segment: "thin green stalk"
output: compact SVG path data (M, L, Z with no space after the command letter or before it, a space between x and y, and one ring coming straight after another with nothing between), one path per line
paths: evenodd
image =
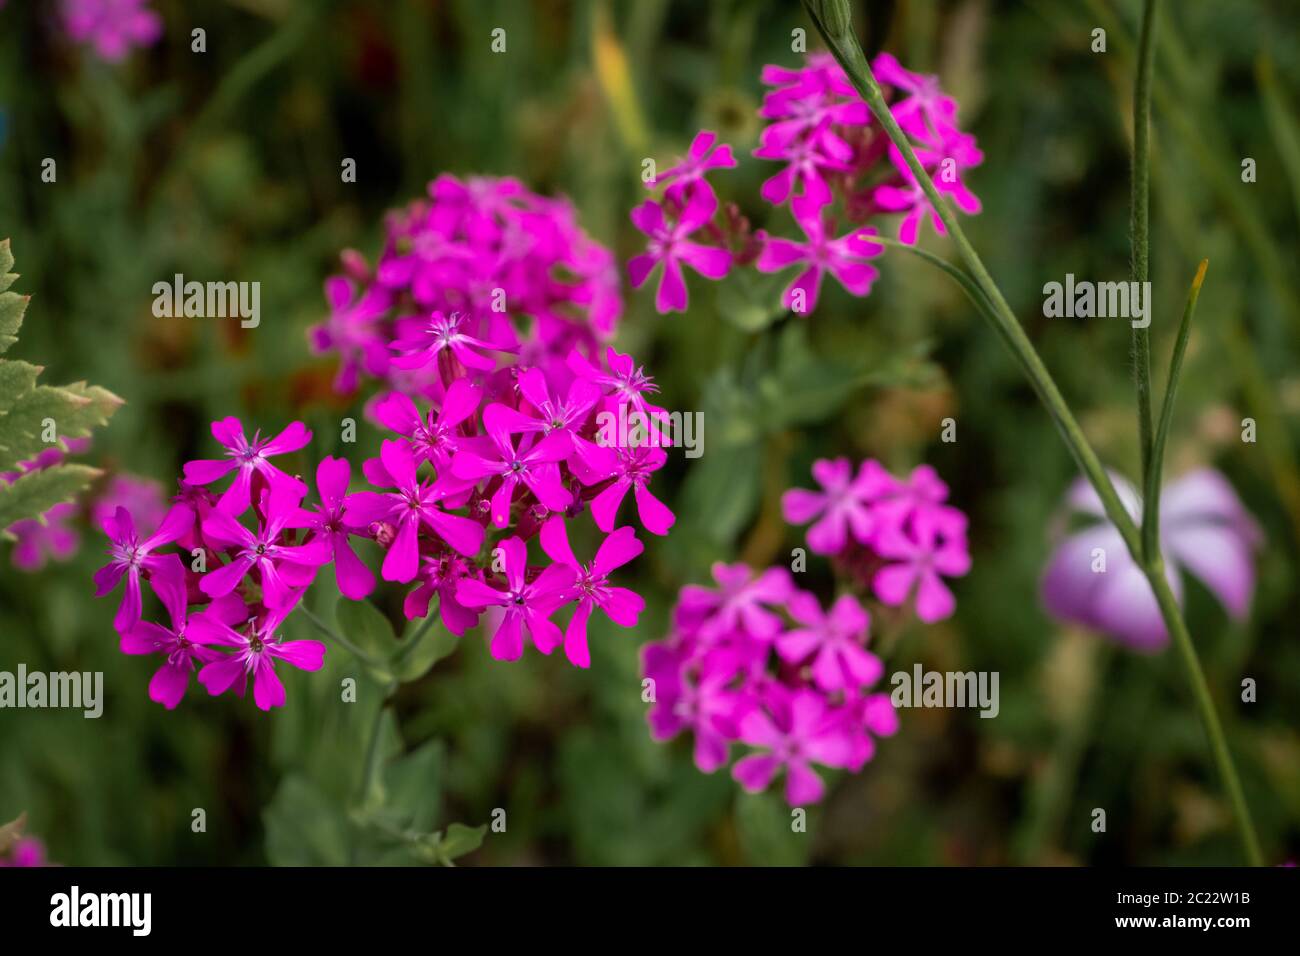
M305 603L300 603L298 608L318 631L347 650L360 661L376 669L381 669L386 666L383 662L377 661L334 629L329 627L324 621L307 607Z
M1168 377L1152 451L1152 455L1144 489L1145 508L1143 530L1156 543L1148 553L1158 554L1159 530L1159 510L1164 452L1172 420L1174 403L1186 349L1190 334L1191 324L1208 265L1208 260L1202 260L1194 277L1182 318L1170 364Z
M1261 865L1262 859L1248 808L1198 658L1167 579L1158 549L1150 561L1144 560L1140 531L1120 500L1109 477L1081 429L1044 364L949 206L916 156L910 142L892 115L854 34L846 0L803 0L804 6L826 44L893 143L898 147L915 179L919 183L991 308L986 314L1013 353L1051 415L1081 469L1100 497L1105 511L1153 589L1164 620L1184 662L1195 701L1211 744L1212 752L1228 793L1246 855L1251 865Z
M1139 50L1133 100L1134 129L1131 168L1131 276L1139 295L1145 295L1149 278L1149 127L1156 0L1145 0L1139 39ZM1153 446L1149 323L1152 307L1150 296L1146 295L1147 324L1142 327L1132 326L1133 362L1136 388L1142 484L1149 487ZM1155 517L1158 513L1158 500L1147 499L1142 528L1143 557L1151 560L1158 552L1158 541L1155 532Z

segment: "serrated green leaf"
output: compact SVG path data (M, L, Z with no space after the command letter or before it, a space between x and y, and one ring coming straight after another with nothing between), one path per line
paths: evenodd
M100 470L78 464L66 464L24 474L11 484L0 486L0 529L8 528L17 521L37 517L56 505L72 499L100 474Z
M30 459L52 445L44 440L47 420L53 422L58 446L66 449L65 440L89 436L94 428L104 425L122 401L112 393L96 386L76 383L65 387L37 386L18 399L10 410L0 417L0 471L13 470L19 462Z
M11 271L14 263L10 239L0 240L0 292L6 291L19 276Z
M448 827L446 832L439 844L439 854L443 861L450 862L459 857L465 855L478 849L482 843L487 830L487 825L471 827L458 823L453 823Z
M24 314L30 297L11 292L0 292L0 355L17 341L17 336L22 324ZM8 274L0 278L0 288L6 287L18 277L14 274Z
M16 404L19 399L35 388L36 381L42 369L27 362L0 360L0 416L4 415Z

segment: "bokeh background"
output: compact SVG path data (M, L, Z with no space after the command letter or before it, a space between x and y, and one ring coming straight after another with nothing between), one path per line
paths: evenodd
M832 286L809 321L777 313L773 285L693 282L691 311L665 319L631 289L619 340L658 380L667 407L705 412L705 456L674 460L657 487L680 521L634 568L650 607L633 633L594 625L590 671L531 653L514 665L494 663L476 635L396 697L403 746L423 753L428 772L407 783L435 825L485 823L499 806L509 822L464 864L1206 864L1241 859L1200 726L1174 655L1138 656L1045 617L1036 594L1061 496L1074 475L1066 451L1003 347L953 286L922 262L891 251L871 297L857 301ZM317 431L310 458L336 452L340 419L360 416L361 401L331 393L332 361L310 355L304 332L326 313L321 287L345 247L378 253L383 212L418 195L439 172L515 175L540 192L571 196L586 230L625 259L641 244L626 215L641 196L641 158L672 159L701 127L717 130L743 160L714 184L758 225L775 221L756 192L773 165L753 159L763 63L795 64L790 30L810 27L797 3L753 0L608 2L157 0L165 37L113 67L66 40L47 3L13 0L0 10L0 236L12 237L20 291L34 295L15 356L46 365L48 381L91 380L127 400L84 460L171 484L183 461L210 453L209 421L232 413L272 431L298 417ZM1237 625L1193 582L1186 608L1271 863L1300 854L1300 469L1300 288L1300 9L1280 2L1165 4L1159 31L1153 123L1154 350L1161 371L1197 260L1212 261L1184 374L1167 475L1207 462L1223 470L1266 531L1252 615ZM958 614L940 625L904 627L888 666L1000 671L1001 715L982 721L974 710L912 710L861 775L842 775L798 835L778 794L745 796L726 774L697 773L686 741L656 745L646 731L637 649L661 635L678 587L705 580L713 560L786 561L803 534L780 521L779 492L806 483L816 456L878 456L896 471L930 461L970 516L974 571L956 584ZM55 860L71 864L339 863L357 859L350 820L373 703L337 706L339 676L356 670L339 650L321 675L288 674L289 707L271 715L195 688L174 714L148 701L149 661L121 656L110 622L116 601L90 597L104 539L86 526L78 555L33 575L16 571L0 547L0 670L103 670L107 708L98 722L67 711L0 711L0 820L25 811ZM872 1L853 5L865 48L891 50L911 69L939 73L987 158L968 180L985 207L966 227L1107 463L1132 476L1137 458L1126 324L1041 318L1041 284L1067 274L1127 277L1128 145L1137 2ZM153 317L151 285L178 272L189 278L261 282L262 323ZM367 424L348 453L357 464L379 437ZM400 630L400 588L376 598ZM830 589L824 562L811 561L807 585ZM1258 681L1258 702L1239 701L1242 677ZM340 182L341 158L356 158L357 183ZM207 53L190 52L190 29L207 30ZM940 419L958 421L958 441L940 442ZM57 184L40 181L43 158L58 160ZM493 28L507 29L507 53L489 51ZM1257 160L1258 182L1241 183L1242 158ZM1242 418L1257 419L1258 442L1241 442ZM1089 50L1095 27L1107 29L1107 53ZM207 833L191 833L192 809L206 809ZM1090 830L1094 807L1107 809L1107 833Z

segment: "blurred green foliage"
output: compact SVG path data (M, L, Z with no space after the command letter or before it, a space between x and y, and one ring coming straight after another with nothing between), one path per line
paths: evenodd
M687 315L659 318L648 294L631 294L619 342L654 374L669 408L705 410L705 456L673 462L659 487L680 522L634 566L648 609L635 633L593 622L591 670L531 654L513 665L491 661L479 636L423 651L381 719L384 679L336 648L319 674L286 673L289 707L270 716L195 688L171 715L147 699L148 662L117 653L110 601L90 598L103 538L88 529L78 557L34 576L0 570L0 668L103 670L108 701L98 722L71 711L0 711L0 821L25 811L56 859L67 863L198 864L411 862L402 831L441 831L427 859L474 846L476 827L504 808L506 831L488 833L469 864L1206 863L1238 860L1230 820L1173 656L1137 657L1046 619L1035 599L1055 511L1074 470L1049 421L1003 348L949 281L923 262L890 252L873 295L858 302L833 286L807 322L773 310L777 281L695 282ZM308 355L304 330L324 313L321 285L344 247L377 253L382 215L440 172L514 174L539 191L570 195L587 230L626 259L640 244L626 214L641 194L640 160L678 156L699 127L717 129L743 162L715 182L754 224L789 234L793 224L757 198L771 165L752 159L763 63L794 64L790 31L807 25L798 4L759 0L599 2L264 0L195 4L156 0L168 30L159 45L111 68L67 45L43 4L10 4L0 12L0 237L11 236L33 307L14 356L47 366L51 379L96 381L127 400L87 460L167 482L210 445L207 422L232 413L269 430L300 417L317 433L305 466L330 453L359 459L380 437L363 423L356 446L338 442L339 420L361 406L330 394L331 364ZM1209 461L1228 475L1267 532L1252 618L1237 627L1193 584L1186 605L1270 861L1300 854L1300 617L1299 312L1300 169L1296 164L1300 15L1292 3L1165 4L1157 54L1153 141L1153 351L1162 369L1196 261L1212 260L1184 372L1167 475ZM973 711L912 710L860 776L843 776L797 835L778 795L746 796L724 775L698 774L685 741L656 745L645 730L637 648L662 634L677 588L704 579L713 560L784 561L803 537L780 522L779 492L807 478L814 457L874 455L896 470L931 461L971 519L974 571L957 584L958 616L934 628L900 622L890 665L1000 671L1001 716L981 721ZM1127 277L1128 146L1135 2L897 0L853 5L867 52L889 48L910 68L939 73L988 158L970 179L985 206L968 231L1108 465L1133 475L1138 455L1124 325L1041 318L1041 284L1067 274ZM189 278L262 282L262 325L153 317L150 286L180 271ZM377 595L386 622L349 622L382 657L402 616L397 589ZM830 593L826 563L811 561L808 586ZM357 704L337 705L343 678L357 680ZM490 53L490 30L507 28L508 54ZM321 586L308 598L322 618L335 618ZM189 30L207 29L207 53L190 53ZM1242 678L1259 682L1258 703L1240 703ZM1239 441L1243 417L1258 420L1258 443ZM1090 831L1092 807L1107 809L1108 833ZM957 442L939 442L941 419L957 419ZM1107 53L1090 52L1090 32L1108 29ZM339 181L342 158L357 160L357 183ZM1240 182L1242 158L1257 160L1257 183ZM57 183L40 181L43 158L57 160ZM309 637L312 624L295 614L289 637ZM207 833L191 832L193 809L206 809Z

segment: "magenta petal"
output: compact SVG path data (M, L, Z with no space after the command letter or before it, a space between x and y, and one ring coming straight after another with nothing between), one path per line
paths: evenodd
M732 770L733 778L746 790L752 793L761 792L769 786L781 764L775 757L768 754L752 754L738 760Z

